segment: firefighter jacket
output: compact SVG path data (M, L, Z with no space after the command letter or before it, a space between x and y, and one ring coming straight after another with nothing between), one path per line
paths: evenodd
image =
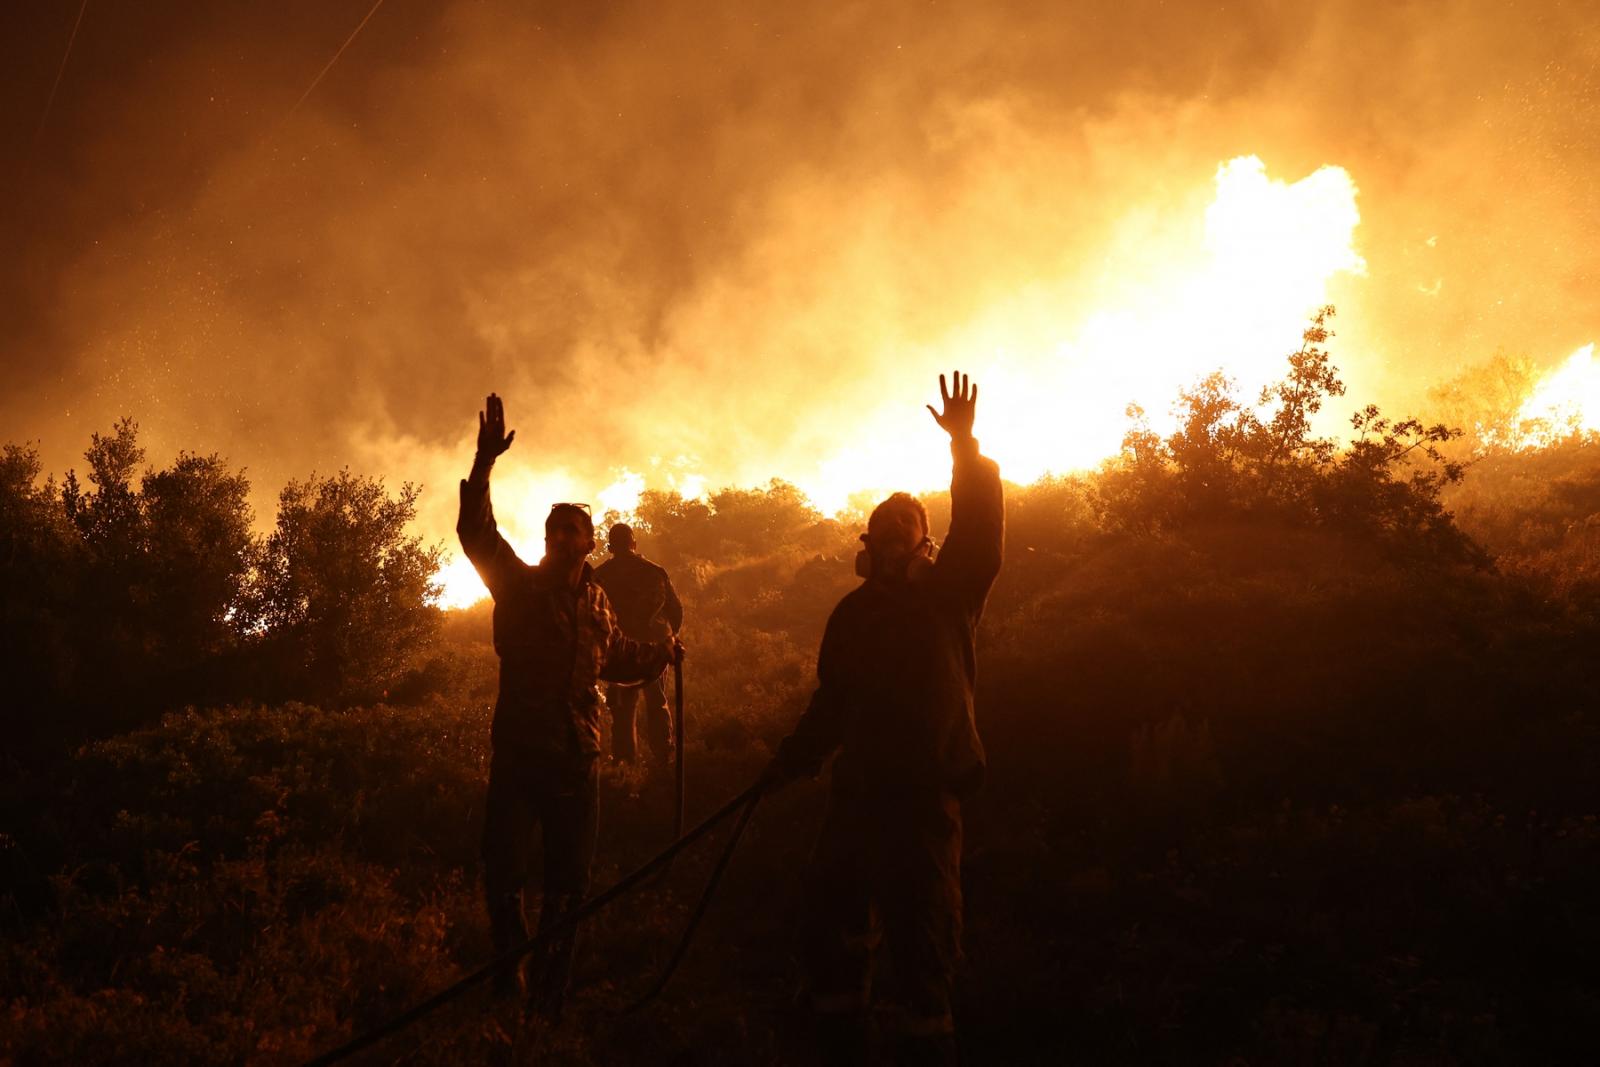
M665 569L634 551L622 551L595 569L594 578L604 591L625 634L639 640L661 640L678 631L682 627L683 609Z
M493 596L493 642L502 667L490 739L497 750L512 749L538 755L587 759L601 752L601 720L596 683L601 680L636 685L658 677L672 655L667 642L638 642L625 636L587 562L576 590L544 564L525 564L497 530L486 478L462 480L457 531L462 547Z
M976 671L975 636L987 597L1001 565L1004 535L1004 504L998 465L980 454L975 439L953 441L952 514L947 542L930 569L911 580L892 582L871 577L839 602L827 624L818 659L818 687L794 732L780 747L778 760L791 775L816 774L835 749L840 752L832 771L835 794L902 794L937 789L965 795L980 785L987 765L973 714Z

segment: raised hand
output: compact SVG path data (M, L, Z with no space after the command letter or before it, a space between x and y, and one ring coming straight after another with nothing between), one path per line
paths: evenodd
M953 439L963 439L971 437L974 422L978 388L970 383L969 377L956 371L952 373L951 389L947 389L946 377L941 373L939 380L944 412L937 411L930 405L926 406L937 422Z
M478 454L484 458L492 460L505 452L511 446L516 432L506 433L503 401L496 395L492 393L486 398L486 408L478 415L479 425L477 447Z

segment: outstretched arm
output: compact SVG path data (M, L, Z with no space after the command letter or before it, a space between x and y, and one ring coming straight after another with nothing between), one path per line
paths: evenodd
M484 411L480 412L477 449L469 476L461 482L457 532L465 554L478 571L492 595L498 598L506 584L517 574L528 569L498 531L489 494L489 478L495 459L511 446L515 432L506 433L503 403L495 394L489 394Z
M980 453L977 440L972 436L978 389L967 376L955 371L948 389L944 374L939 377L944 411L927 408L941 427L950 435L953 461L951 526L936 565L937 572L946 575L975 614L980 612L1002 563L1004 536L1004 503L998 465Z

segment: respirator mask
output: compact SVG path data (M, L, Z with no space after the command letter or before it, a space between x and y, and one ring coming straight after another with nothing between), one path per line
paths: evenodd
M936 544L930 536L924 536L913 551L912 556L906 567L906 577L908 581L916 581L923 577L933 566ZM864 545L855 558L855 574L863 579L868 579L872 577L874 566L868 534L862 534L859 539Z

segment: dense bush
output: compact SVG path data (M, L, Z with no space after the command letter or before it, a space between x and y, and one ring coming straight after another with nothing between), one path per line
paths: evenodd
M11 716L14 734L29 735L38 727L39 705L55 706L80 672L72 632L79 591L71 577L82 572L85 548L60 505L59 489L53 481L40 484L41 465L36 450L8 444L0 455L0 670L8 681L19 711Z
M1149 430L1137 408L1129 409L1136 423L1125 439L1123 456L1106 468L1100 479L1103 513L1112 529L1151 532L1233 519L1325 529L1425 563L1480 562L1482 553L1451 521L1441 502L1442 490L1463 478L1464 464L1448 457L1443 448L1462 433L1444 424L1426 425L1418 419L1392 420L1369 404L1350 417L1355 439L1345 443L1313 432L1313 418L1345 389L1325 347L1330 336L1331 307L1322 309L1305 332L1301 348L1289 357L1289 372L1282 381L1263 388L1254 406L1240 402L1229 379L1216 372L1178 396L1179 427L1164 440Z
M394 498L374 479L349 473L292 483L281 494L275 530L263 539L253 534L248 480L219 457L183 453L166 469L146 468L135 422L124 418L109 435L92 435L85 482L70 471L62 483L43 480L36 448L7 444L0 460L0 660L21 712L12 737L21 749L35 751L149 721L167 707L243 699L307 699L346 704L419 689L417 674L440 671L426 656L441 614L430 604L441 549L424 547L406 528L415 515L416 489L405 485Z
M276 527L262 544L248 589L239 602L241 624L252 634L262 672L255 696L303 695L324 702L379 700L402 682L420 647L426 647L437 629L440 613L430 605L439 590L434 578L442 557L441 547L426 548L406 528L415 516L418 489L408 484L392 499L379 482L343 471L332 477L290 483L281 493Z

